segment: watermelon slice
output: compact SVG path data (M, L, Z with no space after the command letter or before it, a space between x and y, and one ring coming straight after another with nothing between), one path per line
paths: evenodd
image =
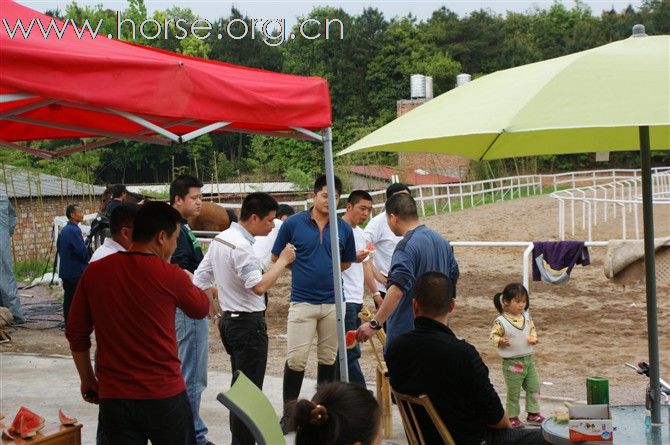
M346 347L347 349L351 349L355 347L358 343L357 338L357 331L355 330L349 330L351 331L347 331L345 339Z
M19 432L22 439L31 438L36 435L38 430L44 426L44 419L42 419L42 423L37 427L33 428L34 423L32 419L24 415L21 419L20 424L20 428Z
M59 409L59 414L58 412L59 418L59 420L62 426L71 426L77 423L77 419L75 418L71 418L65 415L62 409Z
M17 413L10 427L7 431L11 436L25 438L33 437L38 431L44 427L45 422L44 418L22 406Z
M374 252L375 250L374 244L373 243L368 241L367 243L366 241L366 245L365 249L369 252Z

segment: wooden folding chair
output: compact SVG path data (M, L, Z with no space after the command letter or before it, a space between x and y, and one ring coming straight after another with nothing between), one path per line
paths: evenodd
M423 394L415 397L397 392L391 389L400 412L405 432L410 445L427 445L422 432L415 410L415 406L421 406L428 415L445 445L457 445L427 395Z
M369 341L378 364L376 368L376 391L377 399L382 411L382 425L385 438L393 436L391 401L391 395L388 371L385 361L383 359L383 350L386 340L384 329L376 330L376 336L370 339ZM367 307L362 309L358 316L363 322L369 322L373 317L371 310ZM381 355L375 344L375 337L380 343Z

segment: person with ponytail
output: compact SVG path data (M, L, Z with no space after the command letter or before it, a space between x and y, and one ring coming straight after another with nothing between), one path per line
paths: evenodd
M519 283L512 283L507 285L501 293L497 293L493 298L493 303L500 315L496 318L489 337L502 358L503 375L507 387L506 410L513 428L519 428L525 426L519 418L520 410L519 400L522 387L526 392L526 409L528 413L526 423L534 425L541 425L545 418L540 414L540 405L538 399L540 384L538 374L533 359L533 348L538 342L535 326L529 314L529 296L525 287Z
M296 431L295 445L380 445L382 439L381 416L381 409L376 400L369 391L355 384L340 382L334 382L320 386L311 401L304 399L297 401L293 407L289 425L291 431Z

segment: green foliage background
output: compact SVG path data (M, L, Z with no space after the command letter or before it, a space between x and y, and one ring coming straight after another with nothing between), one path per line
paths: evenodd
M498 70L568 54L628 37L634 24L644 23L648 34L670 34L670 0L645 0L640 8L629 7L621 12L609 10L596 17L589 8L577 0L571 8L558 3L544 9L501 15L482 9L462 17L444 7L436 10L428 20L418 20L412 16L387 19L377 8L367 8L357 15L350 15L341 9L324 6L315 7L305 18L327 19L338 18L344 25L344 38L295 39L278 46L270 46L257 39L198 40L194 38L146 40L137 35L135 42L195 56L253 67L296 74L322 76L330 83L333 112L333 148L337 152L395 117L396 100L409 97L409 74L420 73L433 76L435 96L455 87L455 75L464 71L476 77ZM216 134L202 137L181 146L161 147L129 141L51 161L44 161L12 150L0 150L0 163L8 163L94 183L133 183L170 181L175 174L188 172L208 181L246 179L283 179L309 184L314 176L323 171L323 153L319 145L302 141L235 134ZM580 154L499 161L472 165L471 174L476 178L540 171L576 170L595 166L594 154ZM65 18L97 20L104 18L103 35L114 31L116 12L100 6L81 6L72 1L63 11L49 11L50 15ZM360 164L396 164L398 155L387 153L368 153L336 158L337 166ZM148 16L144 0L129 0L122 16L140 23ZM165 17L198 18L189 8L173 7L154 12L152 17L161 23ZM611 153L609 167L635 167L639 163L637 153ZM212 20L215 36L235 19L251 20L233 7L228 16ZM82 143L82 140L31 142L32 146L48 149ZM670 155L666 152L654 155L654 164L669 164ZM313 33L318 31L307 26L305 31ZM124 39L130 39L129 31L125 29Z

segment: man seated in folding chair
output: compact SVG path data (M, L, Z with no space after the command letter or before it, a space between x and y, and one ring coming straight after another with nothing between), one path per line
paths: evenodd
M457 445L537 445L549 444L542 438L541 429L512 429L499 397L490 382L488 369L475 348L463 340L459 340L447 325L448 318L455 305L455 289L447 276L439 272L427 272L418 278L414 288L413 310L415 317L415 329L399 336L388 346L386 357L391 386L396 392L414 396L427 394ZM433 424L425 412L417 412L419 423L426 444L439 444L443 442Z

